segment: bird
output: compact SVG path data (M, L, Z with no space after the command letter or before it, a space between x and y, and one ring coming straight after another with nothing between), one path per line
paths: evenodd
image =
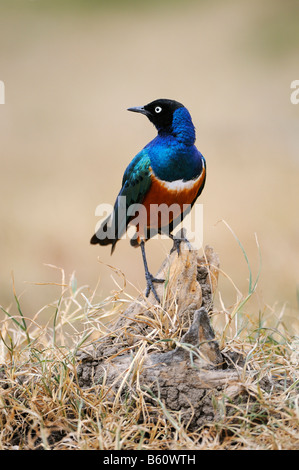
M145 105L128 108L128 111L145 115L156 129L157 134L131 161L124 172L120 191L116 199L112 213L103 221L100 227L92 237L90 243L104 246L112 244L111 253L113 253L117 242L126 232L130 225L136 226L136 232L131 241L132 246L141 248L147 286L145 294L147 298L151 290L157 302L160 303L154 284L164 282L164 279L157 279L149 271L145 250L145 242L157 234L165 233L172 239L179 255L181 241L189 242L183 235L179 240L173 236L172 232L190 210L201 193L205 185L206 177L206 160L195 145L196 135L195 127L188 109L178 101L163 98L155 100ZM176 210L167 212L166 218L162 220L161 213L157 214L157 208L163 204L167 209L175 206ZM144 209L143 214L136 218L130 208L135 205ZM151 212L155 214L153 218Z

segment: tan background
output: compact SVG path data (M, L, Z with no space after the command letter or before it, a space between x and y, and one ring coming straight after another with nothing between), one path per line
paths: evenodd
M220 256L222 268L245 294L248 287L248 270L240 248L228 229L218 220L225 219L243 244L255 274L258 269L258 256L255 238L256 232L261 248L263 263L256 301L259 308L277 303L276 312L286 305L294 318L297 314L296 288L299 281L299 226L298 222L299 172L299 107L290 103L290 83L299 77L299 52L298 1L213 1L107 2L85 1L0 1L0 79L5 82L6 104L0 107L1 204L0 209L1 284L0 303L8 309L13 302L11 270L14 274L16 289L26 315L31 316L44 305L58 298L59 287L30 285L26 282L60 282L60 273L44 265L48 263L64 268L67 280L75 270L78 286L89 285L93 290L100 276L99 296L105 297L115 288L110 269L99 263L97 259L121 269L130 282L140 288L145 286L141 253L129 247L128 241L120 242L112 258L108 249L88 245L97 220L94 214L96 206L102 202L113 203L119 190L123 171L131 159L155 134L154 127L143 117L127 113L126 107L144 104L159 97L173 98L184 103L191 113L197 129L197 145L207 159L208 174L206 187L200 201L204 204L204 242L213 246ZM157 269L171 242L151 241L147 248L151 271ZM234 303L236 294L231 284L222 277L219 290L227 307ZM136 293L129 285L126 291Z

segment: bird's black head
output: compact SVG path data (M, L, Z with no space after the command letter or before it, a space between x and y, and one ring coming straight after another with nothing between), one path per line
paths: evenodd
M127 109L130 111L141 113L146 115L150 121L154 124L158 131L163 131L167 132L171 131L173 119L173 115L176 110L180 108L184 107L184 105L176 101L167 99L158 99L144 106L129 108Z

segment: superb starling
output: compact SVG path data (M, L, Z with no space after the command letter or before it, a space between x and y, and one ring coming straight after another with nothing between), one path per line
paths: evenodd
M136 234L131 240L131 245L141 247L147 285L146 296L152 291L157 301L160 301L154 286L154 282L164 282L164 280L154 278L148 268L145 252L145 241L158 233L165 233L175 242L172 232L174 228L190 210L204 187L206 176L206 161L194 144L196 139L195 130L189 111L179 102L167 99L158 99L144 106L131 108L127 110L143 114L153 123L159 134L141 150L133 159L124 172L121 189L115 203L113 211L105 220L91 239L91 244L112 245L111 255L117 242L125 233L129 224L136 225ZM167 218L162 221L161 214L156 218L158 209L162 204L175 209L167 213ZM141 211L136 219L130 207L140 204L145 211Z

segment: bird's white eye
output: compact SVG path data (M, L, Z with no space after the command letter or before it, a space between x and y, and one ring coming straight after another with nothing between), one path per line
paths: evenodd
M160 113L162 110L162 108L158 106L155 108L155 111L156 113Z

